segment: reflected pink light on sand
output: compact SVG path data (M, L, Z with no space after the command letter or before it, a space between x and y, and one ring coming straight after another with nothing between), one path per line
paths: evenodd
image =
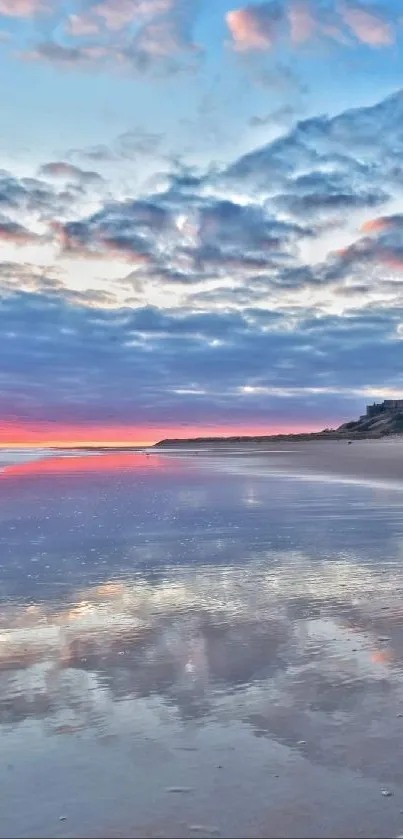
M110 453L106 454L93 454L86 456L81 455L64 457L52 457L39 460L5 466L0 473L0 479L4 480L15 477L35 477L45 475L76 475L80 473L93 473L127 471L140 471L163 468L165 470L174 468L173 462L154 455L148 455L140 453Z

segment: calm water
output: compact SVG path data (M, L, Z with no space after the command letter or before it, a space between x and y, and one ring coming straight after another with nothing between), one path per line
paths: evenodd
M7 464L0 474L0 775L1 787L0 836L229 836L250 837L361 836L388 837L403 834L403 491L374 486L295 478L270 472L270 454L262 472L248 459L107 454Z

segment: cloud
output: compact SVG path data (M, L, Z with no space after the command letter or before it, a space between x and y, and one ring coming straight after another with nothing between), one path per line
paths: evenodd
M60 241L63 255L96 259L121 257L132 261L149 265L151 273L146 275L150 279L160 277L165 282L198 283L212 276L251 272L256 273L269 268L274 269L294 259L298 241L312 234L310 229L301 224L280 222L265 209L257 205L242 206L232 201L210 198L199 193L200 181L180 175L172 178L172 185L167 191L148 200L126 201L107 204L95 215L55 227Z
M66 26L66 33L72 37L77 38L95 35L99 33L100 29L100 23L89 15L84 15L70 14L67 19Z
M283 10L279 3L274 1L257 4L252 4L236 10L229 11L226 16L226 21L232 37L233 46L236 51L265 50L272 48L277 41L279 25L283 18Z
M26 60L42 62L53 63L65 68L84 68L93 69L100 66L117 57L110 48L103 46L66 46L53 41L45 41L37 44L33 49L20 54Z
M151 262L157 256L158 242L163 234L165 226L168 222L168 214L163 208L151 202L134 201L130 202L117 202L107 205L97 213L87 219L54 225L54 230L59 239L62 255L72 257L99 259L107 258L128 260L135 263L145 264Z
M363 224L361 228L361 231L368 234L379 233L390 230L394 230L399 231L399 229L403 231L403 215L398 214L391 216L386 216L370 219Z
M8 235L10 241L22 241L40 244L49 243L53 237L52 226L55 222L63 223L72 213L74 217L80 211L83 203L88 205L88 199L96 206L105 192L103 179L95 172L85 171L61 162L45 164L39 171L39 177L18 177L5 170L0 171L0 221L4 226L2 236L4 241Z
M6 17L19 18L30 18L43 11L49 11L49 5L41 0L0 0L0 14Z
M74 299L74 294L41 285L38 277L36 292L7 292L0 310L0 350L3 360L0 383L4 415L26 416L29 402L29 416L35 421L94 422L138 423L168 422L170 416L179 414L184 422L254 423L285 419L299 404L299 418L305 414L300 401L303 388L315 388L319 416L325 416L328 400L355 389L399 384L402 380L398 338L395 327L399 319L397 314L360 313L348 318L327 317L303 318L292 330L287 317L279 313L275 320L270 312L192 312L188 310L164 312L153 307L105 309L87 300ZM195 403L194 390L200 391Z
M36 18L37 40L18 44L18 55L25 60L50 63L67 70L94 72L105 70L124 74L147 73L161 78L182 71L197 72L204 54L203 47L194 39L194 29L200 7L200 0L108 0L82 5L75 0L68 10L60 4L53 5L43 0L0 0L0 13L5 17ZM315 4L309 0L267 0L232 9L225 16L233 50L239 53L263 53L284 45L300 48L320 39L350 45L355 38L370 47L390 46L396 39L396 22L393 15L381 8L347 0Z
M0 217L0 242L8 242L19 245L25 245L33 243L38 240L38 236L17 223Z
M95 71L106 68L127 74L133 72L170 73L196 66L194 62L186 65L186 55L195 56L200 61L201 49L193 40L193 27L198 8L197 0L127 0L107 1L93 4L87 11L70 12L64 20L62 10L58 10L59 24L57 37L49 37L47 28L43 30L44 37L33 46L18 53L26 60L38 61L56 64L67 69Z
M134 128L126 131L117 136L109 145L102 144L81 148L71 149L67 155L69 157L89 160L95 163L105 163L135 160L140 157L154 157L160 149L163 142L163 134L146 130L139 125Z
M256 196L276 199L295 206L315 203L315 196L329 196L329 204L337 202L339 195L341 205L345 196L345 205L370 206L387 200L403 187L403 172L401 166L402 143L400 126L403 115L403 93L399 91L373 106L349 110L331 118L327 116L314 117L298 122L290 132L261 147L246 154L230 165L222 178L223 185L232 183L234 188Z
M0 207L10 210L28 210L35 211L47 206L52 201L53 193L51 189L41 181L31 178L22 178L20 179L3 170L0 174Z
M167 14L175 8L175 0L134 0L106 0L106 1L95 5L93 8L93 14L101 18L107 28L112 31L122 29L133 22L147 20Z
M145 264L150 261L150 256L146 251L142 242L134 236L113 234L107 235L97 231L97 235L86 228L85 223L79 222L70 222L65 225L53 224L53 231L60 245L60 256L64 258L99 260L121 260L136 263Z
M163 139L163 135L159 133L146 131L139 126L119 135L116 140L113 147L116 155L124 159L131 159L138 155L153 155L159 148Z
M295 106L291 105L284 105L263 116L254 116L249 120L249 124L253 127L260 127L268 125L288 126L294 121L299 109Z
M287 41L296 48L305 45L313 40L324 39L347 45L351 44L351 32L362 43L372 47L388 46L394 43L396 36L394 22L389 19L385 12L377 7L369 7L346 0L332 6L310 2L310 0L286 0L281 4L273 0L269 2L252 4L230 11L226 16L226 22L232 37L232 46L237 52L268 51L279 45L280 40ZM287 20L288 26L283 25Z
M182 65L176 60L190 52L199 62L202 52L201 47L193 41L193 27L197 6L194 2L189 4L182 0L176 0L176 2L165 16L157 16L140 28L127 47L123 49L122 54L131 67L141 72L151 71L160 68L164 68L166 72L176 72L183 68L188 69L197 65Z
M40 176L58 179L63 179L72 181L76 181L84 185L94 185L102 183L103 179L97 172L91 171L85 171L65 161L57 161L44 164L40 168Z
M98 194L96 209L88 201L97 191L90 178L81 204L84 170L60 160L44 163L37 178L18 178L7 172L0 173L0 234L3 244L28 241L31 230L37 233L40 219L60 257L57 271L30 271L29 266L1 263L0 286L5 303L0 310L0 397L9 412L21 417L27 412L38 421L68 417L84 423L108 416L116 423L151 422L157 414L162 424L180 415L184 422L267 423L284 421L292 409L311 422L316 413L326 425L330 409L341 411L349 399L362 403L362 389L403 386L400 360L403 288L399 275L403 266L402 217L397 211L403 189L401 173L403 97L401 91L373 106L300 121L283 136L244 155L230 165L198 171L178 165L165 174L165 186L126 201L118 194ZM68 291L63 284L63 271L92 276L88 260L97 260L96 271L102 275L102 262L123 278L107 288L108 293ZM303 389L315 389L315 410L300 399ZM119 141L128 154L134 153L130 134ZM141 141L134 130L133 145Z
M317 28L317 21L314 15L313 9L310 3L303 0L300 2L292 2L288 8L288 14L291 32L291 39L294 44L299 44L304 43L312 39L316 32Z
M387 201L388 194L380 189L373 189L370 185L360 191L351 187L343 191L340 186L334 185L329 177L316 187L307 185L306 193L294 194L291 187L290 194L278 195L275 200L276 206L281 210L286 210L289 215L298 218L311 220L318 217L327 218L334 216L339 217L343 213L362 208L366 209L382 205Z
M358 40L367 45L374 47L382 47L389 46L395 42L396 36L394 28L392 24L386 17L383 10L379 7L365 6L362 4L347 2L342 2L339 6L341 17L346 24L354 34Z
M342 264L351 268L370 264L385 266L392 271L403 271L403 215L394 215L371 219L363 224L361 230L367 235L338 252L337 256Z

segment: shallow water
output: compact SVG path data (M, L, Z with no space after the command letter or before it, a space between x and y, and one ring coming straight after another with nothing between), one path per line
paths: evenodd
M47 459L6 465L0 475L0 711L1 785L0 836L228 836L247 837L364 836L385 837L403 834L403 492L396 488L326 480L306 475L304 482L279 469L268 454L261 470L250 457L202 458L122 453Z

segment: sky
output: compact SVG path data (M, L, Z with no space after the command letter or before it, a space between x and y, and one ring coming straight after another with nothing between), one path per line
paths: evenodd
M2 115L0 142L0 445L150 443L162 438L322 429L357 417L371 400L403 396L403 11L400 0L273 0L245 5L229 0L0 0L0 83Z

